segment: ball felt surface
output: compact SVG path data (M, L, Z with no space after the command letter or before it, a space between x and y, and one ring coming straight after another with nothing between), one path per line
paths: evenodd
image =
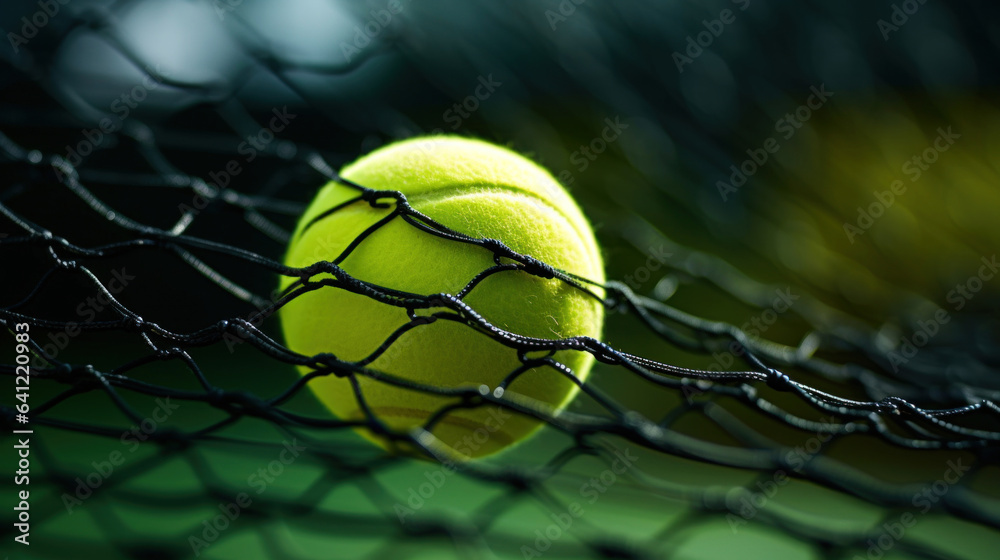
M548 172L520 154L483 141L441 136L401 141L382 148L343 168L342 177L370 189L402 191L413 208L452 229L474 237L498 239L519 253L530 255L557 268L602 283L604 279L602 259L589 224L572 198ZM396 217L368 236L340 265L351 276L386 288L423 295L442 293L458 294L472 278L495 264L491 250L434 236ZM408 331L367 367L438 387L494 387L521 365L517 351L468 326L453 321L439 320ZM603 321L602 303L558 279L543 279L522 271L505 271L488 277L465 296L464 301L491 323L507 331L538 338L600 337ZM280 319L288 348L303 354L331 353L346 361L361 361L373 354L398 328L409 321L406 310L334 287L325 287L297 297L280 311ZM286 256L286 265L300 267L337 258L357 236L395 209L390 200L389 208L374 208L365 201L354 202L326 216L315 218L361 194L358 190L334 181L323 187L301 219ZM431 431L441 442L464 455L475 457L491 454L525 438L542 425L539 421L489 405L450 411ZM359 375L361 390L371 411L394 430L406 430L423 424L434 412L458 400L401 388ZM572 398L579 388L551 367L539 367L520 375L506 391L537 399L556 412ZM341 419L364 419L349 381L332 375L311 380L309 385L319 399ZM561 351L554 356L584 381L592 367L593 357L585 352ZM362 428L358 433L386 448L386 440ZM295 280L283 276L283 289ZM426 316L438 309L417 312Z

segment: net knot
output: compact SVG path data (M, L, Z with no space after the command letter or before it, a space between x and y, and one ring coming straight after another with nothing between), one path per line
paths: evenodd
M886 398L876 404L876 410L881 413L888 414L901 414L898 405L889 398Z
M518 261L524 271L535 276L546 279L552 279L556 277L556 270L548 264L529 255L525 255L519 254L511 249L508 245L499 240L491 238L486 238L481 241L481 246L493 252L494 254L494 260L497 264L501 264L501 258L506 258Z
M544 262L527 255L524 255L524 267L526 271L535 276L546 279L552 279L556 277L556 270L551 266Z
M788 391L791 387L791 381L788 375L774 369L768 369L768 376L766 382L769 388L779 391Z
M361 199L367 202L372 208L387 208L392 205L382 201L386 199L392 199L394 204L401 204L405 205L407 201L405 196L402 192L387 190L366 190L361 194Z
M145 322L141 317L135 316L127 316L122 318L121 324L124 329L129 332L141 332Z

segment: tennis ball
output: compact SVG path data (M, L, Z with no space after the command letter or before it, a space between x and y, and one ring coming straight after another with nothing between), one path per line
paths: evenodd
M447 227L473 237L498 239L518 253L529 255L566 272L604 283L602 259L590 226L572 198L548 172L520 154L487 142L454 136L434 136L397 142L376 150L344 168L340 176L369 189L402 191L413 208ZM424 296L442 293L457 295L475 277L496 264L491 249L434 236L395 216L358 244L340 265L350 276L385 288ZM409 330L366 367L413 381L444 388L486 386L490 392L521 365L517 349L500 344L481 331L456 321L438 319ZM519 269L489 275L462 299L495 327L526 336L553 340L577 336L600 337L604 310L599 300L557 279L544 279ZM337 287L326 286L295 298L278 313L288 348L302 354L332 353L342 360L356 362L369 358L397 329L411 321L407 310ZM397 209L391 198L383 209L362 201L349 202L362 193L334 180L323 187L300 220L284 261L290 268L335 260L357 237ZM430 430L441 442L469 458L489 455L526 438L542 425L541 421L489 403L472 408L453 409ZM461 400L399 387L358 374L360 388L369 409L392 429L405 431L424 424L436 411ZM527 370L509 385L506 392L536 399L555 414L577 393L578 387L557 370L546 366ZM365 419L349 380L331 374L308 382L318 399L343 420ZM585 381L594 362L590 353L562 350L553 356ZM358 433L388 450L388 440L361 428ZM286 289L295 279L283 276L281 286ZM418 311L426 317L445 308Z

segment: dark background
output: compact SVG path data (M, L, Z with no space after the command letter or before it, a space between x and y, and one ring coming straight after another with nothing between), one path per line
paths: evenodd
M743 326L771 307L775 289L802 297L761 335L799 351L819 340L815 355L843 367L830 376L796 365L784 369L791 376L841 396L876 401L892 394L929 408L958 407L997 397L999 278L967 298L954 298L999 246L998 14L992 3L898 2L414 2L250 1L69 1L50 17L37 2L8 2L0 10L0 27L8 41L0 50L0 204L79 247L96 247L137 238L68 188L47 159L61 155L78 169L80 183L118 215L164 231L186 223L183 233L262 255L264 263L197 249L186 256L162 247L92 256L55 248L56 255L88 268L105 287L118 271L136 277L116 296L128 309L170 331L192 334L232 317L249 318L270 300L288 235L302 209L333 170L394 139L440 132L482 137L524 153L552 171L581 204L604 250L608 277L693 316ZM191 557L187 540L275 451L208 441L177 454L167 444L144 445L92 500L70 516L58 497L121 445L114 435L132 424L104 391L91 389L37 413L50 422L39 433L36 557L135 557ZM351 471L326 450L281 478L204 557L521 557L520 545L548 523L552 503L527 498L507 508L494 507L502 488L468 477L446 485L420 519L472 520L468 535L450 524L442 537L395 525L392 505L427 478L423 461ZM631 553L705 559L760 550L760 557L851 557L903 510L872 505L859 495L796 479L764 513L734 532L723 514L686 494L684 489L731 488L771 476L647 451L641 461L653 479L634 477L597 502L582 519ZM0 305L46 321L84 321L79 306L98 293L92 278L54 267L50 244L5 241L24 231L0 216ZM940 478L952 459L976 460L978 467L952 509L996 512L997 471L989 455L904 450L865 435L823 452L890 484L922 484ZM279 394L298 378L293 368L243 343L192 349L192 356L215 386L268 398ZM939 511L924 517L895 550L902 557L987 558L998 539L995 526ZM687 367L747 369L721 346L692 352L663 342L633 314L611 313L604 341L628 353ZM105 306L91 317L98 326L69 341L58 360L112 372L149 351ZM611 367L598 366L591 381L626 407L659 420L685 399ZM737 439L712 407L695 409L670 426L679 433L731 445ZM737 398L717 403L758 432L794 448L810 436L743 407ZM198 392L195 375L165 361L127 372L143 382ZM517 449L511 464L541 465L574 440L553 430ZM736 192L721 196L718 185L771 137L781 146ZM233 412L193 400L167 423L183 433L221 421ZM949 127L962 136L913 182L904 165ZM555 495L569 495L605 467L586 455L548 485ZM273 443L288 435L250 414L221 434ZM834 93L788 138L778 123L822 86ZM896 179L907 187L852 243L844 224L856 224ZM249 160L245 137L259 134L277 110L296 116ZM315 436L355 460L374 453L352 435L316 430ZM556 557L598 556L602 550L565 537L548 554ZM581 150L601 136L609 119L626 125L601 153L588 160ZM892 357L921 331L933 336L896 371ZM67 379L35 386L31 402L41 404L77 382ZM286 404L296 412L322 418L327 413L304 391ZM123 397L143 417L157 405L146 395L125 392ZM188 222L183 211L202 200L196 193L217 195ZM241 288L226 290L191 257ZM950 320L930 334L926 326L942 309ZM85 420L104 431L91 436L70 428ZM276 320L268 316L260 329L280 342ZM993 416L969 417L971 425L996 429ZM799 413L808 408L791 398L768 395ZM475 96L482 80L500 83L487 95ZM581 398L574 410L593 411L596 404ZM727 8L733 19L710 35ZM38 329L43 344L61 329ZM74 161L82 145L93 153Z

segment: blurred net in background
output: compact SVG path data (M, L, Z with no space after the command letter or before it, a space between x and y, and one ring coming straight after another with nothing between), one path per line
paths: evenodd
M893 6L854 8L738 1L704 5L477 3L147 2L13 4L3 9L2 28L11 48L3 51L0 319L11 333L0 371L14 378L15 323L30 323L36 373L32 379L32 549L10 549L12 557L230 558L235 557L715 557L753 552L763 557L982 558L997 544L997 286L990 282L998 234L989 208L997 208L996 44L987 13L927 3L886 35ZM290 232L309 199L346 162L394 138L445 131L487 138L531 155L568 186L594 224L608 261L608 317L603 341L553 341L540 347L592 352L600 362L568 413L552 418L500 392L461 389L462 404L544 416L552 426L512 451L488 460L457 464L384 456L317 404L291 365L315 365L324 375L371 376L376 372L329 357L299 357L285 350L272 312L288 298L275 290ZM456 299L421 293L406 304L493 333ZM573 280L519 255L503 253L530 274ZM434 440L393 433L441 459ZM4 396L4 414L16 429L15 402ZM391 299L381 286L366 286L371 297ZM4 553L15 534L5 524ZM450 225L427 223L427 236Z

